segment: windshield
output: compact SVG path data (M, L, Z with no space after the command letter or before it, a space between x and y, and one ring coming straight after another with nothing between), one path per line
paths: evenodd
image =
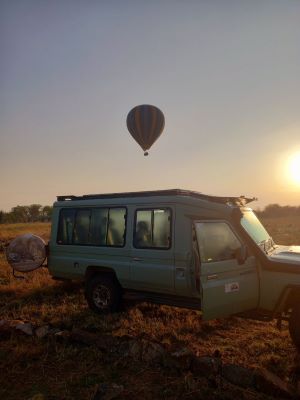
M266 230L253 212L254 211L247 211L243 213L243 217L241 219L241 224L246 231L257 244L261 244L262 243L270 240L271 238L267 231Z

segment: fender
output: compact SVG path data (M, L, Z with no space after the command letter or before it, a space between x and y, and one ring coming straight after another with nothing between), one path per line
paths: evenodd
M86 281L96 274L103 274L108 275L114 278L120 287L121 289L121 286L114 269L108 267L96 266L89 266L86 268L85 277L85 281Z
M273 316L274 318L284 312L288 311L289 307L290 309L294 303L298 301L300 304L300 285L287 285L283 290L281 294L273 311Z

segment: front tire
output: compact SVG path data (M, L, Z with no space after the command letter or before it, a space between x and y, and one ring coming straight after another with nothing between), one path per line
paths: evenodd
M293 306L291 314L289 320L289 330L291 338L299 353L300 351L300 305L297 305Z
M101 314L105 313L109 313L117 311L119 307L121 296L120 288L116 281L113 277L105 276L99 274L92 277L87 281L85 294L87 302L91 310L97 313Z

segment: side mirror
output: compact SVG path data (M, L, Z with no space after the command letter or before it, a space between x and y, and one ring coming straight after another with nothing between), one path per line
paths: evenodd
M247 246L243 245L241 247L236 250L236 258L239 265L243 265L248 257L248 251Z

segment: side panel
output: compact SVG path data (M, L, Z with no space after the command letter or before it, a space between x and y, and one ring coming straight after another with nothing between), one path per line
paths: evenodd
M250 256L243 265L239 265L236 260L229 260L206 264L202 264L201 269L202 310L204 319L211 319L225 316L254 309L258 306L259 294L259 290L258 277L255 256Z
M123 287L127 287L129 285L130 277L130 251L123 248L122 249L116 248L105 248L90 246L57 245L56 245L50 245L49 269L51 274L56 277L62 277L71 279L84 278L87 267L91 266L106 267L114 270L120 283Z
M133 289L174 294L174 258L172 250L161 251L157 250L133 249L131 254L132 258L131 273L131 282L130 287Z

